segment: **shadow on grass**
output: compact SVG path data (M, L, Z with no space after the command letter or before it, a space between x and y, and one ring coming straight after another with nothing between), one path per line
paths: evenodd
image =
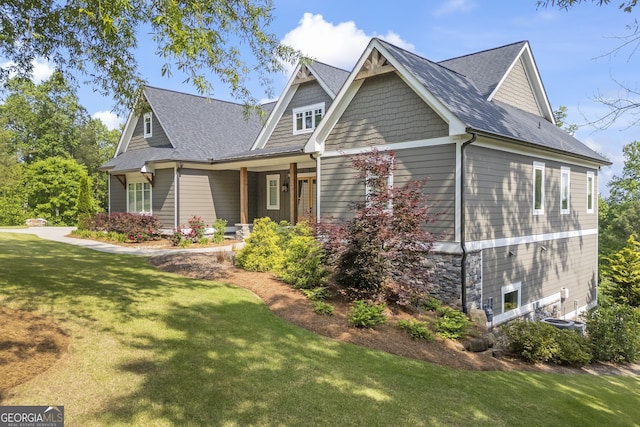
M90 424L111 425L525 425L633 425L640 416L640 380L631 378L458 371L333 341L294 326L276 317L252 294L232 286L182 278L157 271L142 258L99 253L67 245L20 237L0 240L0 301L19 307L36 309L90 322L90 327L116 336L126 350L115 366L124 376L133 375L140 380L133 391L125 395L115 392L96 409L86 408L79 417Z

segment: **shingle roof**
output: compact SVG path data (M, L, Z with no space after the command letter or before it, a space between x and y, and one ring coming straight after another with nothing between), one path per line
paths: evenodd
M336 95L349 76L350 72L315 60L310 66L318 75L316 76L324 81L333 93L335 95Z
M438 62L438 64L465 76L473 81L481 95L486 98L493 92L502 78L507 72L509 68L527 43L525 40L508 45Z
M550 122L541 117L497 101L488 101L475 82L464 75L448 68L440 63L436 63L381 40L377 41L422 84L427 90L441 101L447 109L462 121L470 131L480 132L515 140L543 148L575 155L608 165L608 160ZM492 51L502 60L511 49L495 49L491 51L485 51L482 56L489 55ZM515 50L517 44L509 46ZM488 61L488 56L482 59ZM485 93L489 86L484 89Z

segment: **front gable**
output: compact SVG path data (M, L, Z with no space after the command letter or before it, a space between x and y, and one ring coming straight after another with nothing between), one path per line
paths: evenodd
M127 144L126 151L132 151L154 147L167 148L171 148L172 146L166 134L157 117L153 112L138 115L131 135ZM151 131L150 135L146 135L145 128L145 116L148 116L151 121Z

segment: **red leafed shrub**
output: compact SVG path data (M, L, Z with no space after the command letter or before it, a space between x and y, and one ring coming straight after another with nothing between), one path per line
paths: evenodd
M89 225L89 230L94 231L114 232L125 235L127 239L133 242L141 242L153 240L157 240L160 236L159 231L161 224L157 216L136 214L132 213L114 213L110 214L104 213L100 213L93 216Z

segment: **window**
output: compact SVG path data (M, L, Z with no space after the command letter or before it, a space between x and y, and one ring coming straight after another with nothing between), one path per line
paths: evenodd
M151 186L149 182L128 183L128 192L127 196L128 200L128 212L135 213L151 213Z
M595 209L594 210L595 204L595 177L594 172L589 171L587 174L587 199L586 203L587 207L587 213L594 213Z
M267 210L280 210L280 175L276 174L274 175L267 175Z
M545 184L545 167L544 163L534 162L533 167L534 175L533 173L534 189L533 215L544 215L544 202L545 196L544 192Z
M516 283L504 286L501 288L502 300L502 312L505 313L509 311L517 309L521 306L521 281Z
M570 214L570 168L566 167L561 167L561 195L560 199L561 209L561 214Z
M152 113L145 113L143 117L144 117L144 138L148 138L152 136Z
M312 132L321 121L324 115L325 104L321 103L293 109L293 134L299 134Z

